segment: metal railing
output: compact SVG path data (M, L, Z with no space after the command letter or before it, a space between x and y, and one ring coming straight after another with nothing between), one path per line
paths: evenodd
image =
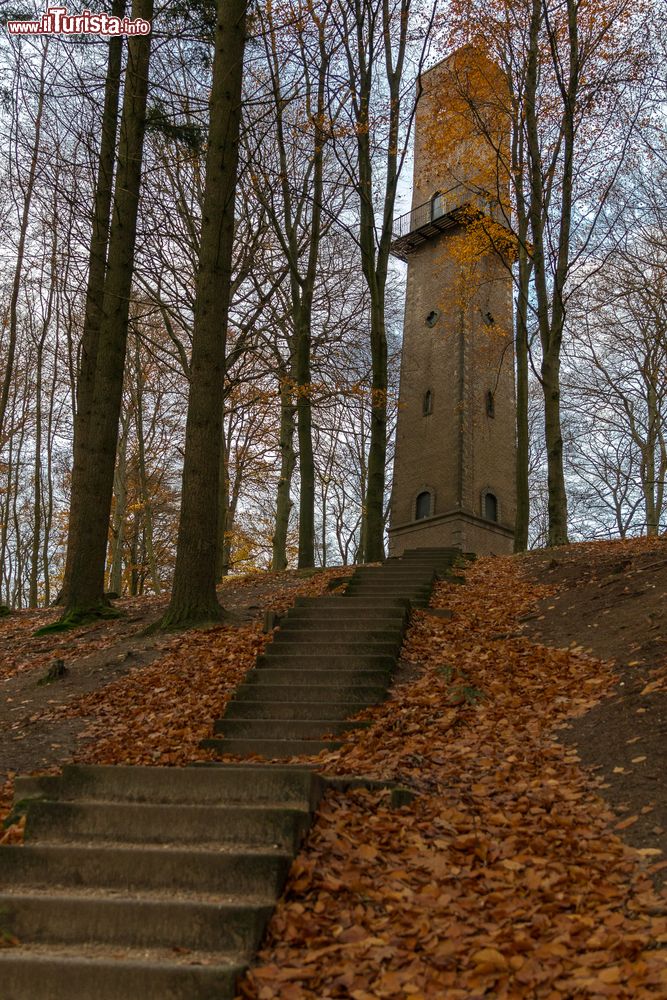
M467 185L460 183L445 191L437 193L430 199L395 219L393 227L393 239L398 240L452 212L466 204L475 204L488 210L489 202L488 197L472 192Z

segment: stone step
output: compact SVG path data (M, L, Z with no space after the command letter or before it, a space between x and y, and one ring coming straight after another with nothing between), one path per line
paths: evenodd
M0 952L0 977L3 1000L110 1000L212 1000L231 1000L235 995L235 982L246 966L230 961L208 965L192 965L163 957L152 961L138 957L134 961L120 959L113 955L90 958L58 954L36 954L30 949L12 949Z
M409 612L409 602L404 598L393 596L375 598L357 597L343 595L337 598L329 597L298 597L295 602L295 608L309 608L316 607L333 609L337 607L352 608L384 609L390 611L400 612L401 610L405 613Z
M15 811L26 813L26 846L0 846L0 930L18 937L19 946L0 951L0 997L4 1000L94 1000L234 998L236 980L261 939L295 852L325 787L312 769L258 766L251 768L235 765L223 769L67 766L62 777L18 778Z
M404 593L408 593L415 588L431 588L436 576L432 579L424 574L404 580L388 577L363 576L350 582L344 597L351 597L356 595L360 588L377 588L390 594L400 596Z
M460 554L452 556L448 555L441 555L436 552L419 552L412 555L403 555L397 564L401 566L431 566L435 567L442 566L452 566L457 560Z
M342 599L342 603L337 603L330 607L318 605L308 607L301 605L292 607L281 624L294 621L303 622L310 620L325 620L337 624L339 620L348 621L359 621L381 626L391 624L403 627L407 621L408 611L406 607L384 609L369 605L357 605L353 601Z
M383 588L375 584L359 584L351 595L350 600L354 599L357 595L367 595L372 598L380 597L383 592L389 591L390 588ZM407 601L412 605L415 598L422 599L422 598L429 599L432 589L429 585L428 587L398 588Z
M436 570L429 565L418 563L413 566L403 567L399 565L393 568L384 567L380 568L371 567L358 570L351 579L351 582L370 579L383 579L408 583L416 581L432 580L436 574Z
M400 646L403 634L403 625L398 623L381 626L364 626L362 620L353 620L350 625L342 624L348 620L342 619L337 620L333 629L331 619L307 619L303 621L282 621L279 631L275 635L271 645L282 642L334 642L342 640L346 643L364 643L389 642Z
M283 648L274 650L271 654L263 653L256 658L257 675L253 669L247 673L245 681L258 679L258 674L267 669L301 669L319 675L319 671L334 670L339 664L339 672L347 673L360 670L375 670L390 675L396 662L396 655L366 653L362 654L337 654L333 653L316 655L307 647L299 646L298 652L289 652Z
M413 573L418 569L423 573L434 574L433 580L445 577L452 571L453 563L449 562L445 562L413 560L411 563Z
M34 800L27 804L26 838L32 841L48 842L69 839L93 841L120 841L131 832L132 843L155 844L195 844L199 843L242 844L252 847L276 845L287 850L295 850L310 822L310 813L306 806L254 805L213 806L209 805L176 805L118 802L70 802ZM318 705L318 715L323 715L323 706Z
M434 578L436 570L431 565L418 561L408 564L397 564L391 567L362 567L351 577L351 581L367 578L376 578L397 579L409 581L416 578Z
M399 559L395 565L405 568L417 566L428 566L432 567L452 565L458 558L458 556L443 555L436 553L420 553L412 555L405 555Z
M323 707L324 702L296 702L292 701L278 702L271 699L256 701L234 699L227 704L224 719L260 719L271 720L286 719L319 720L325 716L329 719L340 721L354 715L375 703L374 699L349 701L340 701L335 697L327 703L326 711Z
M34 944L69 944L93 942L103 945L143 948L177 948L248 955L258 946L272 910L273 900L252 904L242 900L213 902L208 900L119 896L98 890L95 894L57 893L50 889L42 893L27 892L22 888L14 893L0 892L0 911L3 916L3 929L16 937L20 942L29 941Z
M292 634L281 636L279 631L273 642L269 643L261 656L262 662L277 656L283 657L294 654L315 657L324 655L332 657L353 655L357 657L366 655L394 657L400 645L400 639L386 640L369 640L357 641L353 639L341 638L340 633L333 632L334 637L329 641L318 637L314 640L310 635Z
M400 591L410 603L410 607L414 607L415 601L430 601L432 589L431 587L414 587L409 589L401 586ZM354 591L350 599L351 600L359 594L367 595L372 598L379 597L382 593L382 589L374 584L360 584L358 589Z
M260 693L256 684L241 685L235 692L234 703L248 701L254 704L261 695L263 703L276 705L298 703L338 704L353 702L363 702L369 705L380 703L386 699L388 690L388 683L367 683L349 684L337 674L338 683L315 683L309 684L291 681L289 686L279 683L262 683ZM271 678L275 676L272 671Z
M96 886L134 891L156 889L166 885L173 890L243 894L246 898L266 899L279 894L285 881L292 856L278 851L235 849L212 850L120 845L113 846L56 844L38 845L27 843L22 847L0 846L0 885L59 887Z
M242 687L246 688L251 686L256 690L280 684L297 685L301 686L307 684L313 687L320 685L347 690L356 687L387 687L392 676L388 665L379 669L360 666L335 667L336 658L331 658L328 662L329 667L309 667L313 659L307 656L301 657L289 656L290 667L282 664L274 657L271 664L253 669L246 674ZM367 658L345 657L346 661L359 660L363 663ZM266 701L268 694L264 691L261 698ZM299 666L299 661L303 661L303 666ZM382 658L383 664L387 658Z
M317 739L323 736L338 736L353 729L368 727L371 723L367 721L335 720L328 718L324 710L321 710L319 719L280 719L276 720L232 718L226 717L216 720L213 732L231 738L243 738L281 740L306 740Z
M101 801L203 804L241 803L246 804L271 803L296 804L310 809L315 788L312 775L288 768L259 768L253 770L253 782L248 785L247 770L241 766L213 772L200 771L184 768L138 766L65 765L62 776L17 777L15 781L15 801L38 797L46 797L67 801L78 799Z
M270 759L281 759L296 756L315 756L324 750L334 750L342 746L342 742L335 740L278 740L245 738L240 737L219 739L213 738L202 740L200 747L213 750L221 754L248 755L254 755Z
M349 599L368 594L370 597L395 596L400 597L404 595L409 599L410 595L416 592L423 593L429 593L432 588L431 582L421 582L403 583L390 580L369 580L351 581L346 593L342 599Z
M406 549L403 553L401 558L418 556L419 555L429 553L434 553L440 555L446 554L455 557L461 555L461 551L458 547L436 546L423 546Z

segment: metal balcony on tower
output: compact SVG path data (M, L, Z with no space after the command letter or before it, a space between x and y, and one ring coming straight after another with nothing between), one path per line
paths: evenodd
M464 220L474 216L487 215L492 216L497 215L487 193L476 193L464 184L458 184L444 192L437 192L427 201L415 207L411 211L396 218L394 222L390 252L396 257L404 261L408 260L409 255L429 240L443 232L461 225Z

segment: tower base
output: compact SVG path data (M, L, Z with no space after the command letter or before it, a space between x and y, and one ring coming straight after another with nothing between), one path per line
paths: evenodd
M512 528L457 510L448 512L394 526L388 530L390 556L400 556L406 549L432 546L455 547L465 552L473 552L478 555L509 554L513 553L514 533Z

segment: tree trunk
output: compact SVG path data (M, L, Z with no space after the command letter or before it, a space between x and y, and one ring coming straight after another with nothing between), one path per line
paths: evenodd
M574 95L568 92L562 119L563 150L562 185L556 269L550 294L547 274L548 258L552 252L545 247L545 228L549 209L544 177L537 114L537 100L539 72L538 62L542 14L541 0L533 0L531 16L527 70L526 129L530 171L530 215L537 316L543 355L541 370L544 405L548 484L548 511L549 515L548 546L567 544L567 501L563 465L563 447L560 416L560 356L564 319L564 287L569 265L569 244L572 210L572 173L574 146ZM569 20L571 62L576 60L576 10L571 0L567 0ZM572 71L569 86L576 94L577 76ZM571 20L574 11L574 28Z
M384 560L385 493L387 441L387 345L385 319L385 296L397 185L405 153L399 155L403 78L412 0L402 0L393 6L384 1L381 6L362 0L355 0L355 34L343 39L350 76L356 130L358 175L354 181L359 196L360 218L359 240L362 269L371 299L370 336L372 376L370 441L368 459L368 473L362 529L364 542L363 557L366 562ZM373 170L375 155L372 139L371 104L373 93L373 75L379 62L380 45L384 58L384 71L388 89L388 127L381 226L376 234L375 197Z
M56 428L55 410L57 395L57 388L60 376L57 359L59 344L59 339L56 333L55 354L49 396L49 406L47 426L46 473L46 496L44 522L43 544L44 604L47 608L51 603L50 558L50 539L53 522L54 504L54 479L53 470L55 446Z
M177 627L221 618L222 610L216 598L216 556L218 536L219 467L222 434L222 407L227 323L231 288L235 196L237 176L247 0L219 0L210 102L210 125L193 335L191 370L182 490L182 501L173 587L170 605L161 623L162 628Z
M140 530L138 513L135 511L132 521L132 531L130 549L130 563L129 586L129 592L132 597L138 596L139 590L139 540Z
M77 492L76 515L70 527L70 576L65 583L63 624L105 611L104 586L105 561L125 363L130 298L131 294L145 124L151 35L132 37L129 41L113 220L111 224L108 263L95 369L95 381L89 424L82 443L81 460L86 463L72 482ZM133 0L132 17L152 21L152 0Z
M30 213L40 153L41 133L45 91L45 79L48 42L43 44L37 108L35 123L35 136L31 156L30 166L23 196L23 204L19 226L19 235L16 262L10 295L7 351L5 359L5 368L0 389L0 445L4 439L7 407L14 374L14 365L18 327L18 303L23 277L23 264Z
M365 511L366 519L364 562L378 562L384 560L384 500L387 442L387 345L384 314L384 286L371 308L372 405L371 410L370 441L368 460L368 472Z
M543 360L541 368L541 375L544 400L545 428L545 437L547 452L548 496L549 526L548 533L548 546L556 546L568 543L567 524L567 504L563 466L563 447L560 412L560 360L557 354L553 357L547 354Z
M642 486L644 495L647 535L657 537L659 533L659 521L660 507L656 503L656 454L659 418L657 402L657 395L654 382L650 381L647 387L647 432L642 464Z
M298 563L299 568L313 567L315 560L315 471L312 438L311 343L312 308L322 233L322 211L324 171L324 148L330 137L330 130L327 126L328 99L327 84L330 56L326 26L331 7L327 5L317 10L309 3L308 12L317 31L318 49L317 77L307 103L307 115L312 131L313 143L306 172L307 182L300 190L290 182L292 150L285 136L285 109L289 104L282 91L282 67L275 26L269 13L269 25L266 35L266 50L271 70L271 81L276 122L276 138L279 157L282 200L282 218L278 219L269 198L263 201L271 216L285 250L289 269L292 313L294 328L293 355L293 370L296 387L296 421L299 450L298 455L300 481ZM303 229L307 212L310 205L310 228L307 251L304 251ZM304 78L308 81L310 75L304 62ZM305 268L300 264L304 253L307 259Z
M516 398L517 411L516 416L517 438L516 467L516 514L514 544L514 552L522 552L527 549L530 512L529 467L528 377L529 373L528 346L528 315L529 269L525 245L520 244L519 274L515 329L516 377L517 381Z
M117 459L114 482L115 503L112 522L112 542L111 565L109 584L110 591L122 597L123 585L123 563L124 529L127 504L127 446L130 418L129 412L122 420L121 432L117 452Z
M287 541L290 515L293 505L290 494L292 478L296 463L294 448L294 420L293 385L290 378L283 375L280 384L280 434L279 443L281 459L280 476L277 489L275 530L272 542L272 557L271 568L275 571L284 570L287 566Z
M62 595L66 597L73 566L74 546L82 515L80 504L83 498L88 457L86 437L91 422L97 354L102 313L111 214L113 181L118 125L123 36L109 38L109 44L100 145L88 265L88 273L83 330L81 339L73 430L73 462L67 552ZM126 0L114 0L111 13L121 18L125 15Z
M42 396L44 335L37 347L35 399L36 406L35 419L35 430L33 480L34 497L33 502L33 524L29 587L29 608L37 608L39 603L39 573L40 539L42 516Z
M218 524L217 528L218 536L216 551L216 581L220 581L229 574L231 555L231 547L229 535L231 530L230 517L230 487L228 469L229 454L224 422L224 408L223 406L220 455L219 460L219 485Z
M298 568L314 567L315 538L314 515L315 491L315 472L312 439L312 410L310 396L311 389L310 358L310 323L299 322L296 333L296 346L295 375L297 386L297 432L299 451L299 476L300 482Z
M144 535L147 560L153 591L158 597L161 593L161 585L155 556L153 536L153 520L152 501L149 488L146 467L143 415L143 389L144 381L139 344L139 338L135 336L135 367L136 379L135 416L137 436L138 462L139 480L144 516Z
M37 343L35 401L35 444L33 482L34 493L33 516L33 528L30 577L29 606L35 608L39 605L39 570L43 513L44 504L43 497L43 469L42 465L43 437L43 399L44 349L51 324L57 276L57 237L55 227L57 212L56 185L54 192L53 214L54 226L52 235L48 293L46 310L42 320L40 337ZM45 557L43 561L43 569L45 581L45 602L48 606L48 563ZM51 399L50 408L52 413L53 400ZM46 547L48 552L48 541Z

